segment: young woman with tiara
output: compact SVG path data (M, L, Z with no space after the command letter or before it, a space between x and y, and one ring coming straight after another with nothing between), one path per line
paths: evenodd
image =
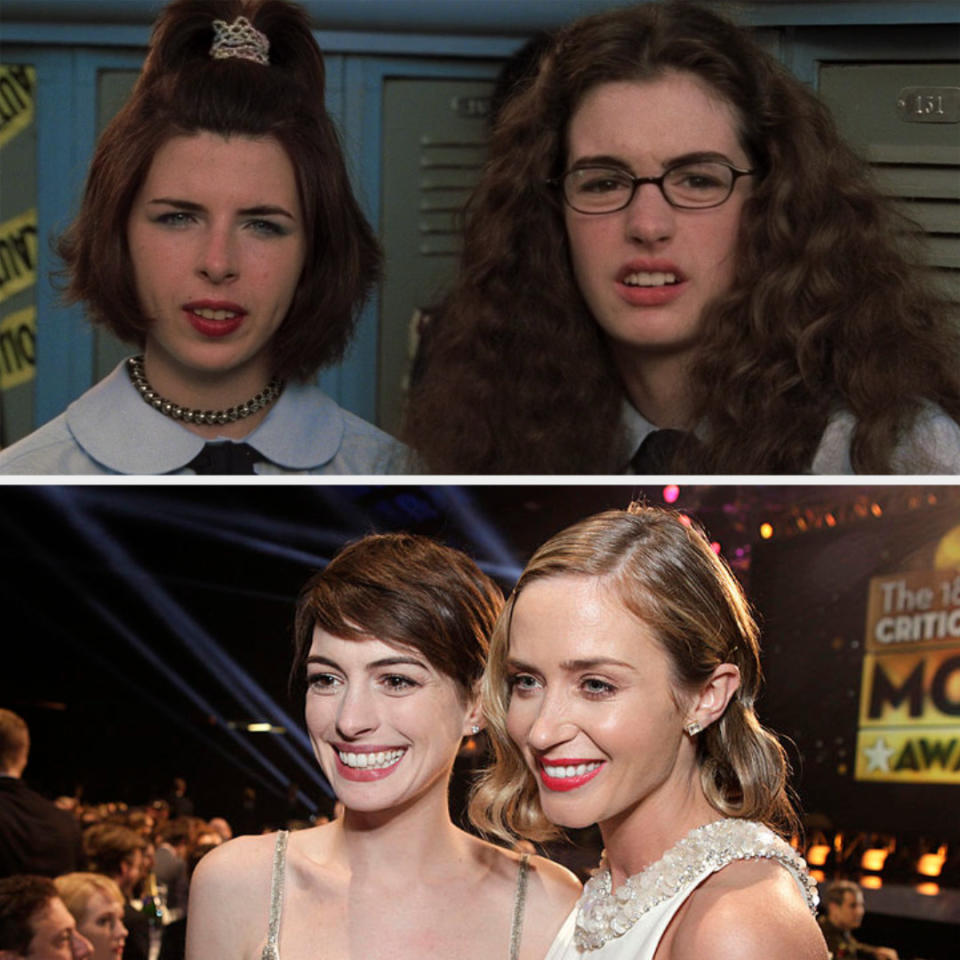
M297 607L292 678L303 692L306 726L317 759L345 812L331 823L293 833L238 838L203 857L192 880L188 914L187 959L221 957L277 960L541 960L579 893L580 883L559 865L492 845L456 827L449 812L449 788L453 764L465 736L475 736L483 726L478 691L490 631L503 604L499 588L464 554L419 535L372 535L345 548L304 586Z
M283 0L176 0L163 10L154 28L148 58L131 98L107 127L97 144L79 214L58 245L68 275L67 298L86 303L91 319L141 350L50 422L0 454L0 472L41 474L288 473L389 473L405 471L404 448L386 434L341 408L309 380L320 367L339 361L350 341L359 309L380 272L379 247L352 194L336 132L324 108L324 64L303 10Z
M504 107L492 136L488 161L468 207L461 269L430 343L409 407L406 438L433 471L443 473L885 473L960 472L960 331L954 307L939 293L914 244L915 232L871 183L867 165L843 142L825 105L740 28L701 5L666 2L613 10L580 20L560 31L534 77Z
M602 512L559 533L536 551L517 583L494 630L483 688L483 703L495 757L471 800L473 823L490 834L542 841L557 835L557 827L581 828L598 823L605 848L602 862L547 955L547 960L765 960L780 955L799 960L826 960L827 952L816 921L817 889L802 859L783 838L794 830L796 818L786 790L787 764L777 737L761 726L753 709L760 685L758 632L739 584L702 534L668 511L634 505L627 511Z

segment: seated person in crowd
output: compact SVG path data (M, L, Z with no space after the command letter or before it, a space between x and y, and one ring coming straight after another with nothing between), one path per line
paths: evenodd
M155 855L155 871L157 882L166 888L166 903L169 910L181 913L185 911L187 902L187 855L192 843L190 819L183 817L179 817L167 823L158 835L158 843Z
M864 897L860 888L855 882L839 880L829 884L824 893L825 912L819 922L833 960L845 960L874 957L878 960L898 960L897 951L891 948L870 946L859 942L854 937L852 931L860 927L865 913Z
M144 852L147 844L143 837L129 828L114 823L104 823L88 828L84 835L84 845L91 871L102 874L114 880L124 896L123 923L129 933L124 947L123 960L148 960L150 944L148 918L130 903L134 891L144 872Z
M124 896L114 881L103 875L87 872L75 872L56 878L55 883L61 898L75 920L80 934L90 941L93 947L92 960L118 960L122 955L128 932L122 920L125 904Z
M0 960L93 960L92 944L77 931L76 922L59 896L55 884L50 878L26 875L0 879Z

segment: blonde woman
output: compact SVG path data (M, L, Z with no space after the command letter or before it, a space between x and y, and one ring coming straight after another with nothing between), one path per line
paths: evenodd
M90 960L121 960L128 932L123 922L124 898L120 889L114 881L99 873L75 872L58 877L55 881L59 895L76 921L78 932L89 940L94 950Z
M778 740L758 723L753 706L760 680L757 629L737 581L701 535L667 511L634 507L593 516L556 535L536 552L516 586L494 631L484 687L485 709L497 759L474 795L470 813L479 827L496 834L545 840L557 834L556 826L579 828L598 823L606 847L603 861L547 954L548 960L674 960L709 957L713 960L766 960L778 954L797 960L825 960L827 953L814 917L818 894L802 860L783 839L796 819L786 792L786 760Z

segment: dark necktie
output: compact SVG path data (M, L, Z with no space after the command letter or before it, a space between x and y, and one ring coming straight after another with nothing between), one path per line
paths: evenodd
M254 474L253 464L265 459L262 455L248 444L221 441L205 443L204 448L193 460L186 464L187 468L193 469L198 475L219 475Z
M630 462L636 474L660 474L669 472L678 448L689 435L686 432L672 429L659 429L651 432L645 438Z

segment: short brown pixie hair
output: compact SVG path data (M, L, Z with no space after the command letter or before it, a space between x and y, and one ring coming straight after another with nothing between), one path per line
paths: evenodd
M491 632L504 603L501 590L466 554L423 536L401 533L371 535L345 547L322 571L316 574L304 585L298 601L295 623L295 651L290 686L302 689L306 662L315 626L339 638L360 640L370 638L414 649L423 655L434 668L454 680L464 698L471 693L482 676Z
M158 149L174 136L210 132L226 136L272 137L284 148L293 166L305 224L306 259L289 311L271 343L274 375L302 379L341 359L352 337L359 310L380 275L382 252L353 195L337 133L324 107L325 71L322 57L303 9L284 0L173 0L156 21L145 66L129 101L109 124L96 145L79 214L57 244L66 274L65 300L85 303L92 321L104 325L123 340L142 346L150 323L140 307L127 238L130 210ZM212 59L213 20L231 21L243 15L270 40L269 67L243 59Z

